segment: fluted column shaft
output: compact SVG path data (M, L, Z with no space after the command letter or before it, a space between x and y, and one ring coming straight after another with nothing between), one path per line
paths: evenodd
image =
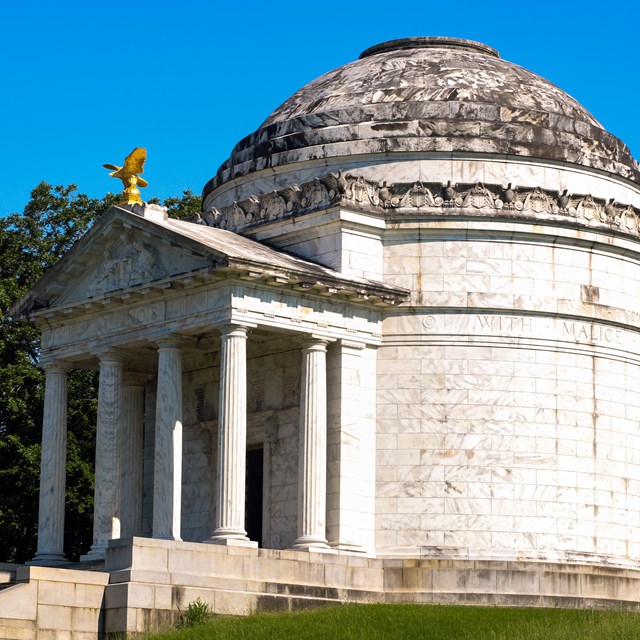
M169 339L158 342L158 365L155 436L154 471L153 515L153 538L180 540L181 517L182 453L182 342L178 339Z
M222 328L218 431L218 480L216 527L210 541L220 543L249 543L244 526L245 512L246 435L247 399L246 356L247 327L230 325Z
M298 504L298 537L295 542L293 549L323 549L328 548L326 537L326 469L327 423L326 368L326 342L319 340L307 340L302 345L302 370L299 445Z
M120 480L120 428L123 400L123 362L121 356L110 352L100 355L100 363L96 441L94 512L93 544L89 553L80 559L86 561L104 559L109 539L120 538L120 512L119 508Z
M63 552L64 540L65 493L66 467L67 425L67 369L57 364L45 365L45 390L41 460L37 551L35 557L29 564L40 565L55 565L67 562Z
M152 537L153 512L155 437L156 404L157 390L157 380L149 380L145 386L144 398L145 406L144 411L143 474L143 499L142 514L141 535L145 537Z
M122 440L121 453L122 459L120 499L121 503L121 536L125 538L141 534L142 507L143 461L144 409L144 387L145 381L142 376L125 376L122 415Z

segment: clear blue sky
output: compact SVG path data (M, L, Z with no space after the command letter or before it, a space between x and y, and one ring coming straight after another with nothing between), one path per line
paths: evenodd
M497 2L492 0L367 2L248 2L179 0L82 2L74 0L15 2L0 0L0 65L2 69L2 98L0 102L0 215L22 210L32 188L42 180L55 184L76 184L80 191L96 197L121 188L101 165L106 162L119 164L136 145L148 148L145 198L178 195L187 188L199 193L238 140L255 130L268 114L298 88L325 72L357 58L363 49L385 40L418 35L441 35L479 40L498 49L502 56L551 80L580 101L607 129L627 143L636 158L640 157L640 131L636 120L640 105L638 38L640 8L636 2L546 1Z

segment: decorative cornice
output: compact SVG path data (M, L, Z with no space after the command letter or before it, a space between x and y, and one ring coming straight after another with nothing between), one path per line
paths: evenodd
M301 215L338 205L378 213L392 220L400 216L452 216L456 215L484 217L489 216L538 219L542 216L557 217L558 222L564 221L610 229L637 237L640 236L640 210L630 205L595 197L589 194L573 194L535 187L474 183L434 183L430 182L392 183L371 181L359 176L339 172L315 179L309 182L238 201L219 210L213 208L192 221L209 226L236 231L267 222Z
M313 274L303 270L297 271L265 265L254 261L233 258L226 260L226 264L168 277L159 281L135 284L124 289L91 296L84 299L60 305L52 304L48 301L42 301L36 306L26 307L20 312L22 321L45 322L55 318L69 319L81 315L86 315L132 304L150 295L162 297L164 290L173 291L200 287L207 282L220 281L229 278L241 282L262 283L267 286L280 288L286 287L294 291L317 295L327 298L334 297L338 299L380 307L393 306L406 300L410 291L379 282L338 276Z

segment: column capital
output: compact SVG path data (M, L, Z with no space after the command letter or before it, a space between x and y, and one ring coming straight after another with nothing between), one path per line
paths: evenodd
M229 336L246 337L251 327L243 324L229 323L216 327L220 330L222 336Z
M72 364L70 362L62 360L46 360L40 362L38 366L47 374L53 374L66 375L71 368L72 368Z
M99 365L106 364L123 364L125 360L126 353L122 350L117 348L107 348L96 353L99 360Z
M301 346L303 350L310 351L317 351L326 352L328 345L332 342L332 340L311 335L306 335L298 338L297 341Z
M181 350L184 348L186 340L183 336L176 334L170 334L155 341L155 344L158 349L169 350L171 349L176 350Z

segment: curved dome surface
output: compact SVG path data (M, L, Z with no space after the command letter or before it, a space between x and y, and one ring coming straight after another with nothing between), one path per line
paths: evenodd
M276 109L255 132L237 144L228 160L204 189L204 196L229 180L268 168L311 160L371 154L438 152L483 153L520 156L572 163L603 170L640 182L638 166L624 143L606 131L591 114L574 99L549 81L519 66L501 59L496 51L482 43L448 38L412 38L392 41L371 47L356 61L329 72L305 86Z
M602 127L577 101L543 78L523 68L501 59L495 50L475 43L456 40L451 43L444 39L425 38L412 40L424 46L408 47L401 41L394 41L373 47L363 52L359 60L327 73L304 87L273 112L261 126L265 127L315 113L355 109L388 103L403 103L417 106L432 102L469 103L508 107L528 111L531 124L538 124L540 116L533 118L533 113L562 115L591 126Z

